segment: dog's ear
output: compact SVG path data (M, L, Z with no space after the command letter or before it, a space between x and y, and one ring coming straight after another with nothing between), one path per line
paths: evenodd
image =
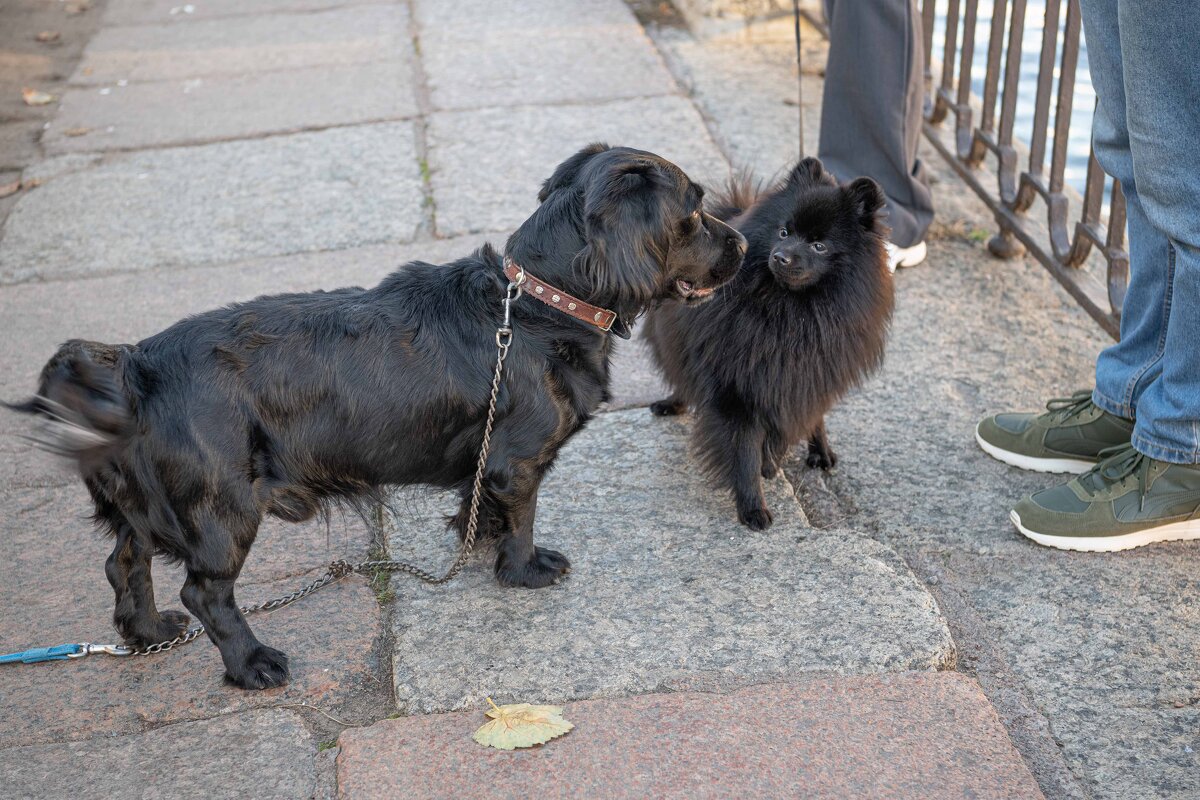
M819 185L836 186L836 180L830 173L826 171L821 161L814 157L805 157L790 172L786 181L789 187L799 187Z
M560 164L550 178L544 182L538 196L539 203L544 202L553 191L568 186L574 182L580 170L587 161L594 156L611 148L606 144L597 142L587 146Z
M855 213L863 229L867 231L875 231L882 223L882 211L886 203L886 196L881 187L876 181L868 177L859 177L845 187L845 192L854 204Z
M656 164L646 158L619 162L606 174L590 184L585 191L584 210L586 245L576 258L591 281L596 301L618 309L623 313L641 311L657 293L669 249L669 223L664 205L663 186L666 178Z

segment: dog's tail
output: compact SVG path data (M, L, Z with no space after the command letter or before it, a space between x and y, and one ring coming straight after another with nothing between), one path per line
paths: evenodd
M707 211L721 221L728 222L741 214L755 204L763 193L762 181L755 178L749 168L744 168L729 178L725 186L715 192L706 201Z
M123 348L79 340L71 340L64 344L43 368L37 395L22 403L3 403L9 410L41 416L47 422L41 436L30 438L44 449L77 460L81 466L109 457L123 449L134 431L134 419L132 406L118 379L116 364Z

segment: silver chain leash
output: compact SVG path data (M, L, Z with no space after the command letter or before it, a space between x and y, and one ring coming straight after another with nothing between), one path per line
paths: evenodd
M282 608L349 575L384 572L404 572L432 585L440 585L448 582L458 575L470 559L476 544L479 506L504 363L513 339L511 323L511 304L520 297L526 276L522 270L506 289L503 321L495 335L497 354L489 404L479 458L477 462L466 530L458 555L445 574L439 577L413 564L396 560L370 560L353 565L344 560L334 560L323 575L302 588L287 595L240 608L243 615ZM190 643L205 633L204 625L189 629L173 639L138 648L121 645L98 645L81 642L79 651L67 657L76 658L96 653L115 655L153 655Z

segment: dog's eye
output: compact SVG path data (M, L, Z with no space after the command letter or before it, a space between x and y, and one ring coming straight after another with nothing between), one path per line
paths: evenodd
M828 249L826 245L820 242L815 242L811 244L811 248L814 252L818 254L822 254L826 253Z
M785 239L789 236L789 232L787 228L781 228L779 232L779 236L781 239Z

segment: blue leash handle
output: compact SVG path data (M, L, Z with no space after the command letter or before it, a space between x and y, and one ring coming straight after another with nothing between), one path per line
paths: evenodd
M84 654L84 644L64 644L52 647L34 648L14 653L0 655L0 664L7 663L21 663L28 664L70 659Z
M107 645L87 643L73 643L49 647L39 648L33 648L14 653L0 655L0 664L11 663L29 664L80 658L90 655L100 653L117 656L124 656L133 654L133 649L124 645Z

